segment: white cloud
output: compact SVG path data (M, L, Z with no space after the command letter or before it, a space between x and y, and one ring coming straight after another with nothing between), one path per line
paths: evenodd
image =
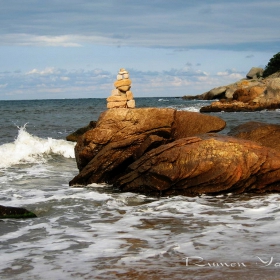
M49 67L45 68L46 69L39 71L41 70L36 69L32 69L32 70L26 73L26 75L47 75L54 74L55 72L55 71L54 67Z
M63 81L69 81L70 79L71 78L67 77L64 76L59 78Z
M101 97L105 98L110 95L116 75L102 69L85 70L85 69L74 70L60 69L53 67L47 67L43 69L35 68L25 73L19 72L2 74L0 78L0 84L5 85L5 88L0 86L0 97L11 96L15 100L17 95L20 100L24 94L27 99L47 98L76 98L81 97L82 92L84 97ZM242 78L240 73L229 70L215 74L208 73L200 69L188 68L184 67L180 69L173 69L166 71L140 71L134 70L130 71L132 82L132 90L135 97L148 96L182 96L186 94L200 94L213 88L219 86L229 84ZM7 83L2 82L6 79Z
M28 44L32 45L53 46L73 47L79 47L82 45L74 41L78 40L77 39L76 36L62 35L60 36L30 36L29 41L24 43L25 45Z
M235 70L236 69L232 69L230 70L223 71L221 72L217 72L217 76L218 76L229 79L230 80L239 80L245 77L243 76L245 75L243 75Z

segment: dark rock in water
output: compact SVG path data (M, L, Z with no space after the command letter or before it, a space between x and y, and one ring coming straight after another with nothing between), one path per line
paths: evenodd
M124 191L129 191L150 194L173 195L191 195L229 193L236 193L249 192L260 193L274 191L280 192L280 153L272 149L258 145L254 142L215 134L210 134L199 136L180 139L152 150L136 161L129 166L126 173L115 182L114 186Z
M13 207L1 206L0 204L0 219L12 218L16 219L23 218L32 218L37 217L35 214L23 208Z
M136 160L148 151L162 145L180 138L192 136L201 133L214 132L222 130L226 124L223 120L217 117L166 108L150 108L128 109L118 108L120 109L111 109L102 113L96 125L96 128L88 131L80 137L75 148L75 153L77 164L80 172L70 183L70 185L84 185L103 182L112 183L122 175L126 173L126 168Z
M232 129L228 134L228 135L243 139L254 141L264 146L276 149L276 150L280 151L280 125L263 123L259 122L255 122L251 121L238 126Z
M66 137L67 142L68 141L77 142L79 137L83 135L83 134L89 130L90 130L96 127L96 121L91 121L88 125L77 130L71 134Z

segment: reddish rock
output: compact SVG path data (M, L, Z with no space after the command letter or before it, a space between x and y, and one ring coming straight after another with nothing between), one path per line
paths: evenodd
M192 137L180 139L152 150L130 165L126 174L117 180L114 185L124 191L166 195L171 195L175 194L186 195L215 194L228 192L233 193L252 192L257 193L261 193L269 191L280 191L280 153L272 149L261 146L254 142L220 135L209 134L198 137Z
M226 125L225 121L217 117L212 116L210 120L208 115L193 112L181 111L176 111L174 124L172 129L173 133L172 137L175 139L178 139L196 135L198 134L221 131Z
M254 87L248 88L241 88L235 91L233 95L233 100L235 100L246 103L253 102L254 99L264 93L265 87L255 86Z
M279 109L280 107L280 100L279 102L271 103L253 103L255 102L249 103L245 103L240 101L236 101L234 100L232 101L225 101L227 102L220 101L214 102L208 106L205 106L200 109L201 114L202 113L211 112L223 112L221 111L228 112L249 112L265 110L272 110Z
M80 172L70 183L70 185L86 185L91 183L112 182L126 172L127 167L144 153L158 146L182 137L192 136L199 133L218 131L222 130L225 126L225 122L217 117L203 115L198 113L184 112L180 112L173 109L161 108L143 108L141 109L110 109L101 114L95 128L87 132L79 139L75 148L75 154L78 167Z
M280 152L280 125L263 123L259 122L255 122L251 121L238 126L232 129L228 134L228 135L243 139L251 140L256 142L264 146L276 149Z

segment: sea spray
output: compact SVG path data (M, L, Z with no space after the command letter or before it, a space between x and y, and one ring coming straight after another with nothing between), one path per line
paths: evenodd
M65 140L59 140L51 138L44 139L30 134L26 131L26 125L19 128L17 137L14 142L1 145L0 148L0 156L2 160L0 162L0 168L5 168L10 167L13 165L27 163L34 163L45 162L49 156L54 155L58 155L62 156L66 158L74 158L74 147L75 143L69 142Z

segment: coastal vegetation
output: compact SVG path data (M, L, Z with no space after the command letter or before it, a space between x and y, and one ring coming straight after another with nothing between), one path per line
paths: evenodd
M263 73L263 77L268 77L268 76L273 74L280 70L280 52L279 52L273 56L269 61L265 68Z

